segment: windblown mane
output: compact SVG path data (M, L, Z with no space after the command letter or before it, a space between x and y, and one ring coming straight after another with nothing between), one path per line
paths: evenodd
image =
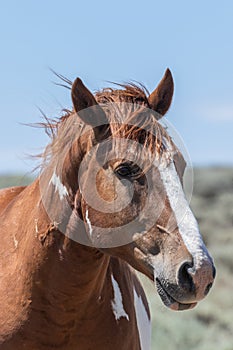
M120 84L114 83L117 88L105 88L95 93L95 97L97 101L106 112L109 120L112 133L115 136L135 141L148 149L154 155L161 155L166 149L163 140L171 140L163 126L157 121L156 117L157 113L150 110L150 113L148 113L150 107L148 100L149 93L145 87L141 84L130 83L124 84ZM51 138L51 142L46 148L44 152L41 156L45 160L51 159L54 155L58 155L63 151L67 144L71 144L75 139L77 139L86 127L82 121L78 119L74 111L65 109L63 115L57 119L50 119L45 117L45 121L39 124L44 128L46 132ZM72 84L69 80L59 75L59 76L68 86L63 84L59 84L69 89Z

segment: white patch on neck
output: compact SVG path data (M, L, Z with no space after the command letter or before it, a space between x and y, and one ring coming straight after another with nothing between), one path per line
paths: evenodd
M112 307L113 312L115 316L115 319L118 320L122 317L125 317L129 322L129 317L127 313L125 312L123 304L122 296L119 285L118 284L113 275L111 275L111 277L113 288L114 296L114 300L111 301Z
M147 313L146 309L142 300L141 296L138 296L138 295L134 288L134 303L136 316L137 324L139 335L140 340L141 350L150 350L151 348L151 323Z
M209 254L200 234L197 222L193 214L185 197L184 192L173 161L170 161L170 163L166 165L162 164L158 167L165 189L171 208L175 216L179 231L184 242L187 248L193 257L194 261L194 268L197 269L202 265L203 261L210 260Z
M35 219L35 237L38 237L39 232L38 225L38 219Z
M55 192L58 192L61 202L64 198L64 197L68 195L68 191L67 189L62 183L59 177L59 176L56 175L55 170L54 172L51 179L49 183L50 186L51 182L55 187Z
M18 247L18 243L19 243L15 236L15 234L13 237L15 249L19 248Z
M64 260L63 253L62 254L62 249L59 249L58 252L59 256L59 260L62 261Z
M93 231L92 227L91 222L88 215L88 209L86 209L86 216L85 214L86 221L89 229L89 233L91 237L92 235Z

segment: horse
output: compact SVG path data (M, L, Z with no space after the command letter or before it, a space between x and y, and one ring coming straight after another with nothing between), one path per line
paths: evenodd
M40 174L29 186L4 189L0 191L0 211L1 233L0 258L0 350L34 349L89 350L150 350L151 318L146 295L136 273L141 272L153 282L163 303L172 310L190 310L208 294L215 277L214 263L202 239L197 222L185 197L182 182L186 164L182 154L159 119L169 110L173 95L174 84L171 72L167 69L161 81L151 94L140 84L130 83L92 93L78 77L73 83L63 77L71 91L72 109L65 111L62 117L52 120L46 120L43 125L52 138L42 155L43 160Z

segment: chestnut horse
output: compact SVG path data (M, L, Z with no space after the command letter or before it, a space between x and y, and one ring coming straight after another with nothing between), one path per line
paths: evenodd
M114 89L105 89L93 95L77 77L71 88L73 109L56 121L48 121L46 128L52 131L52 140L43 154L44 162L40 176L30 186L5 189L0 191L0 214L1 230L0 263L0 350L34 349L94 350L150 350L150 315L147 300L143 289L135 274L136 269L153 280L164 304L173 310L184 310L192 308L207 295L215 276L215 267L199 232L197 223L187 203L182 187L182 181L185 165L182 155L158 119L168 111L173 95L173 81L171 73L168 69L155 91L149 94L146 89L135 84L123 85Z

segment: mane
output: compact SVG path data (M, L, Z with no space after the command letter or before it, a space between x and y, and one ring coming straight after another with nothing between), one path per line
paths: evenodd
M98 102L106 112L109 120L111 129L113 136L129 139L138 143L149 150L153 156L160 156L167 150L163 140L171 141L171 140L164 127L156 120L156 112L147 113L150 107L148 100L149 92L141 83L130 83L123 84L113 83L117 88L105 88L95 93L95 97ZM78 117L73 110L64 109L62 117L55 119L50 119L44 116L44 122L37 124L44 128L46 133L50 136L51 142L46 148L41 157L46 162L53 157L62 153L68 144L71 146L72 142L79 137L86 127L82 121L76 118ZM58 75L68 86L63 84L59 84L71 90L72 82L62 76Z
M114 85L120 88L121 89L105 88L100 91L96 92L95 96L98 103L117 102L124 102L144 104L145 105L149 108L149 104L148 100L149 92L143 84L131 82L124 84L115 83L113 82Z

